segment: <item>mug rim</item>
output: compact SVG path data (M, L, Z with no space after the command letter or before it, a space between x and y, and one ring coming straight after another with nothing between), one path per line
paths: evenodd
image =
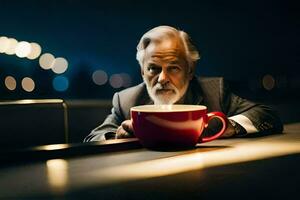
M207 110L207 107L203 105L199 105L181 104L173 104L171 105L141 105L132 107L130 110L136 112L143 112L147 113L160 112L166 113L173 112L187 112L194 111ZM154 110L152 109L156 107L156 109Z

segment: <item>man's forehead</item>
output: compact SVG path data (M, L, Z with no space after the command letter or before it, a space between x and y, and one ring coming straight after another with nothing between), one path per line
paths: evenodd
M176 55L175 56L172 52L171 54L164 53L162 54L155 54L150 57L149 56L148 62L150 63L163 62L174 63L172 64L180 63L182 60L180 56Z
M157 44L150 44L146 51L147 56L146 56L149 60L158 61L178 62L183 59L185 58L184 55L184 49L182 45L181 45L176 41L171 41L167 40Z

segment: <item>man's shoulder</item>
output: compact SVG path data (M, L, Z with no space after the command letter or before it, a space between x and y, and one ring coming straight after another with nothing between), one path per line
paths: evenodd
M224 78L222 77L205 77L199 76L201 77L197 77L198 82L202 85L205 84L203 85L216 84L223 84L224 82Z
M202 77L196 77L196 81L195 81L199 86L202 90L204 92L216 92L223 89L224 87L225 82L223 77L204 77L200 76Z
M197 77L197 83L195 87L194 91L200 91L201 95L203 98L203 103L208 107L210 111L221 111L222 109L221 105L223 104L224 86L224 78L222 77Z
M145 90L145 83L140 83L140 84L127 88L118 92L120 97L125 97L129 98L133 96L135 96L141 93Z

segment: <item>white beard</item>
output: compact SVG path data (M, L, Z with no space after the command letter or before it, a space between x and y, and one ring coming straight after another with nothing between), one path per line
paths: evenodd
M163 86L159 83L157 83L152 89L150 85L150 84L147 80L143 78L146 85L147 90L150 97L154 102L155 105L161 105L165 104L169 105L174 104L180 100L183 97L187 90L189 84L187 83L183 89L181 91L177 89L174 85L170 84L166 85L168 86ZM159 89L170 89L174 91L173 93L169 94L158 94L155 92Z

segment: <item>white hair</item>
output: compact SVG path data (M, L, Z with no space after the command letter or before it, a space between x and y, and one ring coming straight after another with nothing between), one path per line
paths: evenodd
M137 49L136 58L142 68L143 66L144 59L145 53L145 51L151 42L152 43L159 44L160 43L164 40L175 37L183 44L184 48L186 59L190 68L194 71L194 69L196 62L200 59L200 55L198 51L194 45L191 42L189 35L185 32L174 28L169 26L158 26L145 33L140 40L137 46Z

